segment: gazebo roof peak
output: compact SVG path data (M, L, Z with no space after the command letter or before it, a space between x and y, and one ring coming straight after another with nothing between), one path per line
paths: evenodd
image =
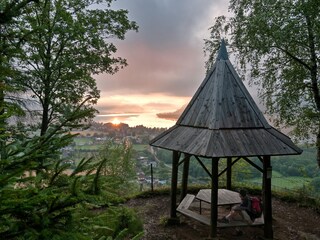
M216 61L180 117L174 126L158 136L149 143L154 146L199 156L212 157L253 156L301 154L301 150L293 144L290 138L271 127L265 118L229 60L224 39L222 40Z
M218 54L216 60L228 60L228 53L226 48L226 44L224 39L222 39L221 42Z
M177 125L210 129L244 129L271 128L238 75L232 65L228 57L225 41L222 39L215 64L214 64L183 113L177 121Z

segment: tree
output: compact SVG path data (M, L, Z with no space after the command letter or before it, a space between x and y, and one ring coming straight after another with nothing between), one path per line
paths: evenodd
M20 15L22 11L27 5L28 4L32 2L39 2L39 0L21 0L19 1L4 1L1 3L0 10L0 24L5 24L12 21L13 18Z
M7 159L0 159L0 235L4 239L104 239L120 234L125 238L137 234L142 231L142 224L134 213L121 207L117 206L129 189L123 190L122 195L114 194L114 190L119 188L114 182L112 192L106 191L106 182L110 185L110 180L105 182L105 176L101 176L101 168L105 163L105 159L94 161L83 158L72 172L68 171L70 165L65 164L59 153L61 147L66 146L72 141L72 135L64 132L64 125L53 127L43 135L34 137L29 140L27 135L19 141L12 142L8 147ZM38 158L46 158L47 171L36 175L30 173L40 165ZM118 151L112 153L113 161L128 159L128 152ZM103 206L106 211L92 212L92 207L99 207ZM99 195L96 190L103 189ZM68 120L72 120L73 116L69 116ZM122 233L123 228L129 229ZM82 112L76 112L72 114L81 114ZM105 208L111 204L112 208ZM98 181L102 177L104 181Z
M112 185L115 184L119 188L124 184L128 192L129 181L130 182L136 177L135 172L135 163L132 157L132 145L128 141L124 141L121 143L115 143L112 141L106 141L96 154L94 154L94 158L98 163L95 177L93 183L92 188L92 192L96 194L100 192L99 186L102 185L100 182L104 182L104 186L109 185L107 188L111 188L113 192L116 188ZM103 177L103 181L101 180Z
M17 91L14 87L8 85L8 81L17 75L17 71L9 65L12 59L19 51L25 36L29 33L22 26L18 28L14 19L18 16L22 15L27 5L33 2L38 2L38 0L20 0L18 1L2 1L0 5L0 73L1 71L0 80L0 159L5 157L6 153L6 143L7 137L5 133L6 131L6 119L13 114L22 113L17 105L13 103L18 99L7 94Z
M316 177L312 179L310 183L310 185L313 189L315 194L316 193L320 191L320 177Z
M65 160L60 157L61 148L70 145L73 136L67 131L76 123L91 116L93 111L91 107L94 98L98 96L95 84L89 81L84 88L77 87L78 79L83 80L90 77L89 72L93 73L108 69L104 72L114 73L118 68L117 62L121 67L126 62L122 59L114 59L110 56L116 49L110 44L105 44L110 48L108 52L100 45L103 50L99 51L90 45L73 42L76 46L89 47L88 52L92 50L93 59L86 55L90 59L82 65L76 54L71 55L75 58L75 65L63 65L63 59L58 59L57 55L64 54L63 58L67 58L67 52L56 52L49 55L50 51L40 51L42 46L54 49L55 45L35 45L35 40L46 40L51 39L53 43L59 39L57 35L52 36L50 31L46 32L44 27L51 26L66 30L65 25L56 25L55 20L68 16L71 7L59 17L51 11L46 18L34 18L43 25L33 25L32 17L41 17L37 13L48 13L49 9L44 7L52 4L75 4L76 8L85 8L88 1L51 1L10 0L1 2L0 7L0 136L0 233L2 238L9 239L100 239L118 235L124 237L125 233L129 237L141 230L140 224L135 229L124 232L112 226L116 217L121 220L125 217L128 228L138 220L128 212L118 213L112 209L112 217L105 215L102 222L101 214L96 213L88 218L92 206L98 206L97 196L92 194L93 184L98 184L91 179L98 179L99 172L95 171L100 164L84 158L68 176L65 172L69 166L65 164ZM54 93L49 104L50 112L53 116L45 130L38 136L24 128L18 135L13 132L18 130L18 126L13 126L11 132L7 122L9 117L24 110L14 103L12 98L8 99L9 93L25 90L26 84L22 84L22 80L29 81L31 76L40 84L42 75L49 76L54 75L54 80L60 84L64 84L64 80L73 80L75 93L69 93L74 97L64 96L67 92ZM127 20L126 11L118 11L104 17L109 18L110 34L123 37L125 30L131 28L136 28L135 24ZM94 19L93 14L79 15L73 10L72 15L84 20ZM116 204L109 199L110 193L104 192L108 197L102 196L104 207L107 203ZM60 69L47 67L44 63L61 65ZM102 54L110 54L107 56L94 56L95 50ZM73 71L78 71L75 75L70 74L68 79L64 74ZM81 75L76 67L82 68L84 74ZM46 24L53 19L54 25ZM56 62L51 62L51 57L55 57ZM89 1L93 3L100 3L104 1ZM126 29L120 22L128 24ZM106 18L103 27L108 26ZM57 105L57 101L61 102L61 108ZM27 174L39 170L37 174ZM39 2L36 6L30 2ZM45 163L45 169L39 159ZM78 55L83 50L78 48ZM100 59L108 62L100 63ZM51 111L54 105L55 112ZM48 77L48 81L53 79Z
M114 38L124 39L127 30L137 30L136 22L128 21L126 10L113 10L109 8L112 0L101 1L97 0L90 1L80 0L44 0L35 5L29 5L27 13L16 20L25 25L34 33L28 36L22 52L15 60L15 66L23 73L22 77L16 79L15 84L22 86L31 97L37 100L40 106L41 131L40 135L44 135L49 127L59 123L64 114L71 112L86 99L86 104L82 104L82 109L88 112L87 119L92 118L95 112L92 105L96 103L100 95L92 75L103 72L113 74L121 67L126 65L125 59L111 56L117 51L115 45L108 40ZM93 6L96 4L107 4L107 8L101 9ZM80 119L74 119L74 125L78 124ZM86 120L82 117L81 122Z
M320 6L317 0L281 0L265 1L255 0L251 1L241 0L230 0L230 9L235 15L229 18L222 16L218 17L211 29L211 37L205 43L205 51L209 52L209 61L213 56L221 37L225 36L239 61L242 70L249 72L250 83L259 87L259 95L267 108L267 112L274 118L276 126L284 126L293 128L292 134L298 138L305 138L314 137L317 148L317 160L320 167L320 96L319 92L320 30Z

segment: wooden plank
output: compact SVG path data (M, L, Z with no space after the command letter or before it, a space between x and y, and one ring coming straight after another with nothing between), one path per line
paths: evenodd
M188 209L191 204L195 198L195 195L189 194L187 194L183 200L182 200L177 209L177 211L186 216L196 220L203 223L207 225L210 225L210 219L207 217L199 214Z
M215 70L216 66L216 63L214 63L214 64L199 87L191 100L180 117L177 122L177 124L188 125L189 119L187 119L191 116L185 116L190 113L190 108L194 105L196 105L195 102L198 97L198 96L202 91L207 83L211 77L211 76Z
M244 156L248 157L252 156L277 155L298 154L295 150L281 141L280 139L270 133L265 129L233 129L213 130L201 128L195 128L183 126L179 126L178 128L173 128L171 132L155 142L151 145L173 150L180 151L193 155L207 157L225 157Z
M263 216L262 217L255 220L252 224L248 224L246 221L242 220L233 221L229 223L222 223L218 222L217 225L218 228L236 227L247 226L260 226L264 225ZM181 209L177 211L184 215L202 223L209 226L211 225L210 223L210 219L204 215L201 215L188 209Z
M191 204L195 198L195 195L189 194L187 194L183 200L182 200L177 209L178 211L186 209L188 209Z
M236 220L232 221L229 223L222 223L218 222L217 227L222 228L233 227L250 226L260 226L264 225L264 217L262 213L262 216L259 218L255 219L255 220L252 224L248 224L246 221L242 220Z
M259 120L258 121L262 124L264 128L270 128L270 126L264 117L262 113L258 107L250 94L244 85L242 81L235 70L230 62L231 61L226 61L226 63L231 73L235 80L234 82L237 83L240 89L240 90L246 99L247 100L247 104L249 104L251 108L255 113L255 114Z
M188 184L189 169L190 163L190 155L186 154L184 154L185 156L185 160L183 166L183 172L182 177L181 190L180 201L181 201L185 198L187 194Z
M200 222L209 226L210 226L210 219L207 217L203 215L201 215L197 213L187 209L180 209L177 211L184 215Z
M239 196L239 193L226 189L218 189L218 205L231 205L241 203L241 200ZM208 203L211 203L211 189L201 189L196 196L196 198L202 201L204 201Z

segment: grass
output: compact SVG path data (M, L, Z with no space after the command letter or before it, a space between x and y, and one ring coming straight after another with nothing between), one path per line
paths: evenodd
M103 142L100 144L95 143L94 145L92 139L83 137L78 137L74 139L74 141L76 146L75 147L76 150L98 150L103 144ZM138 152L142 152L143 151L148 150L149 146L150 145L144 144L133 144L133 149Z
M84 145L80 146L79 145L75 146L75 149L78 150L84 150L82 151L88 150L92 151L93 150L98 150L100 149L102 145Z
M133 144L133 149L138 152L146 150L149 148L149 145L145 144Z
M310 179L311 178L299 177L282 177L280 178L273 178L272 181L272 186L277 187L283 189L291 189L289 190L301 188L305 185L309 183Z
M284 189L291 189L289 190L301 188L309 182L310 178L298 177L273 177L271 181L272 181L272 187ZM246 180L246 182L254 184L262 184L262 179L260 178L253 178L255 179Z
M75 140L74 141L76 145L86 145L91 144L93 143L92 139L83 137L77 137L73 139Z
M305 177L290 176L288 177L283 176L282 174L276 171L273 171L272 174L272 186L273 188L277 188L285 190L290 190L299 189L310 182L311 178ZM253 179L249 179L243 180L246 182L256 185L261 185L262 183L262 178L251 178Z

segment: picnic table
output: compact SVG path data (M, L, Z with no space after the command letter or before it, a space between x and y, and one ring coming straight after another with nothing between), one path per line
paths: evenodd
M207 225L210 225L210 219L205 215L201 215L201 201L205 202L210 205L211 201L211 189L201 189L196 196L188 193L178 206L177 211L188 217L192 218ZM241 203L241 199L238 192L233 191L225 189L218 189L218 206L232 205ZM229 223L222 223L218 222L216 226L220 228L229 227L248 226L248 223L242 220L236 220ZM189 209L189 207L196 198L200 203L200 214ZM264 219L263 214L260 218L256 219L251 226L264 225Z
M241 203L241 199L238 192L233 191L226 189L218 189L218 206L228 205L230 206L232 205ZM200 215L201 213L201 209L202 209L201 205L202 201L203 201L210 204L211 202L211 189L201 189L198 193L195 198L200 201Z

